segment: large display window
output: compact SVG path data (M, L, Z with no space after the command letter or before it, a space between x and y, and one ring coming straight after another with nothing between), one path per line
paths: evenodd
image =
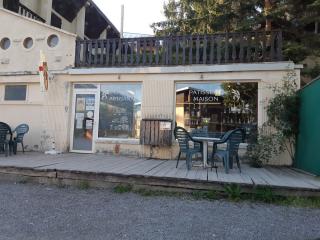
M176 121L177 125L185 128L189 131L200 128L205 128L211 132L224 132L239 127L257 127L257 113L258 91L258 83L250 82L233 83L227 82L222 82L220 83L180 83L176 84Z
M141 113L141 83L108 83L106 84L101 84L100 91L99 127L98 132L98 138L109 138L134 139L139 138L140 129Z

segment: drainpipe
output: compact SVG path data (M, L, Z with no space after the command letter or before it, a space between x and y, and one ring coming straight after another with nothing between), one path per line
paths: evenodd
M123 38L124 22L124 5L121 5L121 25L120 38Z

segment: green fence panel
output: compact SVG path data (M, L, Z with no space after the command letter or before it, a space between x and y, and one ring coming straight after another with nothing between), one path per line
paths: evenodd
M294 162L295 167L314 174L320 176L320 78L311 83L311 84L300 90L300 121L299 132L297 141L295 163Z

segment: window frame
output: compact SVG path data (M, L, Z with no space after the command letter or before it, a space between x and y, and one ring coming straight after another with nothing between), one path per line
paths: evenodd
M60 45L61 39L60 35L59 35L55 33L53 33L49 34L46 38L46 42L48 49L53 50L57 49ZM57 44L54 46L50 46L49 42L53 37L57 37Z
M143 82L141 81L135 81L133 82L107 82L96 84L99 88L99 93L98 114L97 125L96 130L97 132L95 141L100 143L105 142L119 143L134 144L139 144L140 140L139 138L124 138L106 137L99 137L99 133L100 117L101 90L101 86L105 84L125 85L128 84L139 84L141 88L141 114L143 110L143 103L142 105L143 95Z
M28 94L29 90L28 88L28 84L4 84L3 91L3 102L8 103L26 103L28 99ZM12 87L14 86L25 86L26 91L25 92L25 100L7 100L6 97L6 88L8 87Z
M28 36L24 38L22 42L22 46L25 51L31 51L35 46L35 40L32 36ZM28 39L30 39L32 42L32 46L29 48L26 47L25 44Z
M8 37L2 37L4 38L0 39L0 49L3 51L8 51L12 45L12 42L10 38ZM8 40L9 41L9 45L6 49L4 45L2 45L2 43L5 44L4 41L5 41Z

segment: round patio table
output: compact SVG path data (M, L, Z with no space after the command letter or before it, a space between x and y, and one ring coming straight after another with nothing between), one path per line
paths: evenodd
M220 138L210 137L206 137L196 136L191 138L195 139L193 140L199 141L203 143L203 164L204 168L208 166L208 142L213 142L221 140Z

